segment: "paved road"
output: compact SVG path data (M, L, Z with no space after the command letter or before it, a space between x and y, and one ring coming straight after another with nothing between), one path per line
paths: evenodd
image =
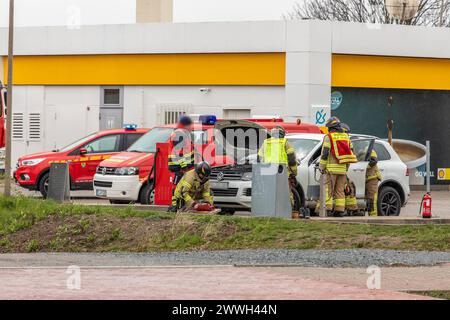
M255 300L278 299L294 300L307 299L387 299L391 300L398 299L414 300L428 298L387 290L370 290L365 286L355 286L329 281L308 279L293 270L289 272L266 268L239 268L227 266L215 266L211 267L187 267L103 268L99 269L87 268L78 269L54 268L28 269L2 269L0 273L0 299L162 299L229 300L246 299Z
M440 252L414 252L382 250L354 249L352 250L242 250L220 251L179 252L165 253L144 253L140 254L132 253L46 253L20 254L0 254L0 267L65 267L69 265L88 266L137 266L141 267L154 266L228 265L247 266L283 266L320 267L357 267L366 268L372 265L383 266L432 266L450 262L450 253Z

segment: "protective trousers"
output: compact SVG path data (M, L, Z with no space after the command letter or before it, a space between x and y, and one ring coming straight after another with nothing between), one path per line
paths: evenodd
M369 214L369 216L378 216L377 205L377 201L378 193L377 195L378 189L378 182L377 178L372 180L366 181L366 194L367 210Z

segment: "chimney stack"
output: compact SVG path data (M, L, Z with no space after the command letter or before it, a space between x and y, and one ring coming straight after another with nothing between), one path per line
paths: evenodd
M164 22L173 22L173 0L136 0L136 23Z

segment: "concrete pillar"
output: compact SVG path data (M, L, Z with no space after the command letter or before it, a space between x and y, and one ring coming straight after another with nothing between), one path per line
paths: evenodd
M285 89L286 99L286 105L284 117L289 118L300 118L306 122L315 123L315 116L312 111L316 106L329 107L331 91L332 27L331 23L311 21L287 21L286 63L286 85Z
M173 22L173 0L136 0L136 23L164 22Z

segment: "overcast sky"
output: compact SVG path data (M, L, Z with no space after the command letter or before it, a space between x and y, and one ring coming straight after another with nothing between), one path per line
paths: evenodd
M123 23L134 23L135 15L135 0L16 0L16 26L30 26L63 25L80 22L81 25ZM294 3L303 0L174 0L174 22L222 21L251 20L272 20L281 19L282 15L291 9ZM6 26L8 21L8 6L9 0L0 0L0 26Z

